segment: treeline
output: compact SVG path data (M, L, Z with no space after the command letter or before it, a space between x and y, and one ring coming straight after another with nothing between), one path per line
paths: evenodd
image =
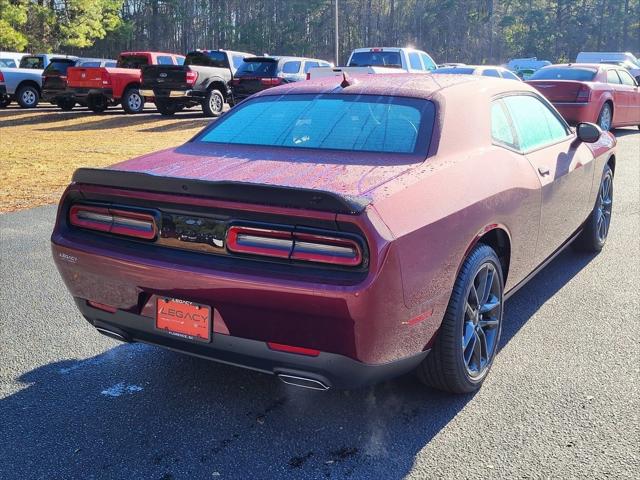
M130 49L148 49L184 52L197 48L226 48L257 53L309 55L333 61L334 39L334 0L0 0L0 50L13 49L34 51L55 50L91 56L114 57L120 51ZM397 46L414 45L427 51L439 62L498 63L513 57L534 56L555 61L573 60L580 50L640 51L640 0L339 0L340 57L343 61L350 50L362 46Z

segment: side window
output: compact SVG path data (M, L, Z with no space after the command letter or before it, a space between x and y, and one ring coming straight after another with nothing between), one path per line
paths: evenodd
M607 73L607 83L614 84L620 84L622 83L615 70L608 70Z
M482 76L496 77L500 78L500 75L497 70L493 69L487 69L482 72Z
M626 71L622 70L618 70L618 74L621 80L624 85L634 86L637 84L636 83L633 77Z
M185 61L185 57L183 56L176 56L175 61L176 59L176 65L183 65Z
M158 56L157 59L157 64L160 65L172 65L174 64L173 60L171 56Z
M306 63L305 61L304 72L307 73L308 73L311 68L319 67L319 63L314 61L307 61Z
M506 79L510 79L519 81L520 79L519 77L510 71L506 70L504 70L500 73L502 73L502 77Z
M282 69L282 72L288 74L294 74L299 72L300 71L301 63L300 61L288 61L290 62L285 62Z
M512 128L504 106L502 100L497 100L492 103L491 110L491 128L492 138L495 142L509 146L516 149L516 143L514 137Z
M408 57L409 55L409 60L411 69L416 70L423 70L423 69L418 52L409 52Z
M435 63L428 55L424 53L420 53L420 56L424 65L425 70L432 71L436 69L437 67Z
M518 148L523 151L527 151L542 146L554 143L561 140L567 136L568 132L564 124L549 107L536 97L531 95L516 95L505 97L503 101L513 122L518 139Z
M245 57L237 55L233 55L232 58L232 62L235 69L239 68L241 64L242 64L244 60L242 59Z

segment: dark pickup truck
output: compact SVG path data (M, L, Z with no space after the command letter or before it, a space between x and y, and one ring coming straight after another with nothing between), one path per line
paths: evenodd
M186 107L201 105L205 116L215 117L221 115L225 103L232 103L231 91L229 84L238 67L242 64L244 57L253 56L248 53L223 50L198 50L187 53L184 64L180 66L164 65L147 66L143 70L140 92L144 97L154 97L156 106L159 112L164 115L170 115Z

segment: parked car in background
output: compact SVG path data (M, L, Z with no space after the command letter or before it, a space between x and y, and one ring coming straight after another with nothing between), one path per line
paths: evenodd
M20 63L18 68L4 68L0 67L0 107L5 107L11 103L15 99L22 108L35 108L40 100L43 72L53 59L77 59L77 57L65 55L53 54L38 54L36 55L25 55L21 58Z
M352 83L332 79L294 83L262 91L239 105L181 146L120 163L107 169L79 169L63 195L51 240L54 261L81 314L101 333L126 342L139 341L275 375L287 383L318 390L358 387L415 370L423 383L456 394L477 390L486 378L499 348L505 300L569 244L594 253L606 243L612 211L615 138L592 124L580 124L575 133L547 100L525 83L478 77L398 74L362 76Z
M229 83L237 70L243 64L243 58L254 55L249 53L224 50L196 50L187 54L183 65L156 65L143 67L140 93L145 97L153 97L158 111L164 115L171 115L182 108L201 105L205 115L211 117L219 116L223 112L224 104L231 101L231 91Z
M67 69L67 84L70 92L78 102L85 104L95 112L103 112L111 105L121 104L125 112L131 114L143 112L146 99L139 91L142 76L141 69L148 65L182 65L184 61L184 56L171 53L140 51L122 52L118 57L116 67L72 67Z
M463 65L465 66L446 67L437 69L432 73L437 74L450 74L473 75L501 78L520 81L521 80L516 74L505 68L497 66L485 65L478 66L476 65Z
M110 59L80 58L76 59L70 58L61 58L59 59L53 59L44 70L42 76L42 90L41 95L42 99L58 106L63 110L70 111L76 105L77 101L73 94L67 87L67 70L71 67L82 67L86 68L101 67L116 67L116 60Z
M576 63L610 63L622 66L628 69L634 78L640 76L640 60L636 56L629 52L580 52L576 58Z
M524 68L526 69L520 69L514 72L521 80L527 80L534 74L536 70L530 69Z
M438 63L437 68L456 67L461 67L466 65L465 63L453 62L444 62L446 63L439 64Z
M569 123L592 122L596 123L604 130L625 126L640 126L640 91L636 81L626 69L611 64L585 64L578 63L550 65L536 72L527 83L539 90L551 101Z
M246 57L236 72L234 78L231 82L231 87L234 103L239 102L255 93L278 85L305 80L308 72L315 70L322 66L330 66L329 62L323 60L303 57L277 56L256 56L254 57Z
M438 67L429 54L423 51L410 48L386 47L376 47L374 48L360 48L352 51L346 66L334 67L314 68L309 71L308 79L317 79L325 77L342 77L345 73L349 76L384 73L430 73Z
M0 68L18 68L20 63L21 58L30 54L26 53L10 52L0 51Z
M545 66L551 65L551 62L547 60L538 60L537 57L531 57L527 58L517 58L509 60L504 67L517 74L520 79L527 80L534 72Z

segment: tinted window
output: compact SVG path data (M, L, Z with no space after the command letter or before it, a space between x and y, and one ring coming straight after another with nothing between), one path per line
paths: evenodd
M290 62L285 62L282 68L282 73L293 74L297 73L300 71L301 63L300 61L288 61Z
M620 70L617 72L623 84L633 86L637 85L634 79L627 71Z
M21 59L19 66L20 68L35 69L44 69L44 62L43 58L34 56L26 56Z
M124 68L137 69L142 67L148 65L148 58L145 56L129 55L127 56L123 56L119 57L117 64L118 68Z
M424 65L425 69L430 70L434 70L438 67L436 65L430 57L424 53L420 53L420 56Z
M502 73L503 78L508 79L516 80L520 80L520 78L512 72L507 70L503 70L501 73Z
M203 51L199 52L195 51L188 54L184 63L186 65L203 66L219 68L229 68L227 56L225 52L215 51Z
M117 62L113 61L110 61L105 63L105 67L115 67L117 66Z
M569 67L549 67L538 70L528 80L564 80L587 81L592 81L596 74L596 70L594 69Z
M273 60L254 59L250 58L245 60L241 65L236 73L236 76L245 76L268 77L276 77L277 61Z
M494 141L516 148L516 144L510 122L504 107L503 102L499 100L492 103L491 114L491 127L492 137Z
M74 66L76 62L75 60L65 59L56 59L51 61L45 69L43 73L46 74L53 74L66 75L67 70L70 66Z
M330 149L353 151L404 153L426 153L427 142L431 135L434 119L434 105L426 100L399 97L364 95L340 95L322 94L318 95L292 95L259 97L231 110L223 119L216 122L200 137L201 141L228 144L243 144L297 148Z
M99 67L101 66L100 62L94 61L89 61L85 62L79 62L77 66L81 67L90 68L95 67Z
M423 70L423 69L418 52L410 52L408 55L411 68L412 69L419 70Z
M235 69L238 69L243 62L243 58L242 56L234 55L232 57L232 62Z
M434 73L445 74L473 74L474 72L474 68L454 67L445 67L443 68L439 68L434 71Z
M12 59L0 59L0 67L9 68L16 68L16 62Z
M183 56L177 56L175 57L176 61L176 64L179 65L183 65L185 62L185 57Z
M173 65L173 61L172 57L168 56L158 56L157 59L157 64L160 65Z
M307 73L312 68L319 67L319 63L314 61L307 61L306 63L305 61L304 72Z
M527 151L541 146L550 144L566 137L568 133L564 125L552 111L540 100L533 96L517 95L506 97L502 100L506 106L509 113L513 121L518 137L517 145L520 150Z
M496 77L500 78L500 75L498 71L494 69L487 69L482 72L482 76Z
M402 68L402 62L399 52L369 51L371 52L355 52L352 56L348 66L382 66Z

